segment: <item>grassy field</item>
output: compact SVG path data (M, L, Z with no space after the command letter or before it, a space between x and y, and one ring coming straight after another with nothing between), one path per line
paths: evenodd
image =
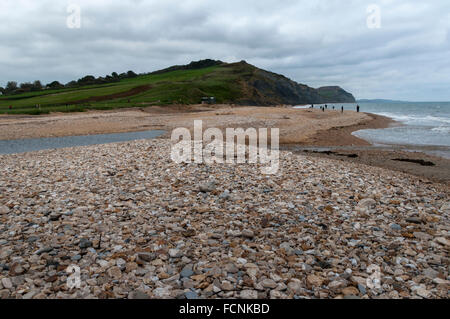
M126 79L119 82L101 85L97 85L75 88L66 88L58 90L48 90L0 97L0 113L15 114L43 114L51 112L77 112L89 109L110 109L128 107L140 107L154 104L165 105L177 103L184 104L191 104L200 103L202 96L215 96L218 103L226 103L239 96L241 88L239 82L242 72L237 72L234 68L219 66L213 66L207 68L192 70L180 70L159 74L142 75L131 79ZM134 89L140 92L128 92ZM145 86L145 89L138 89ZM36 105L40 105L39 109Z

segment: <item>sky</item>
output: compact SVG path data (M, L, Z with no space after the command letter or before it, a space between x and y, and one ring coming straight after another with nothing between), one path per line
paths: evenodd
M229 0L225 1L207 0L94 0L38 0L0 0L0 87L12 80L20 82L40 80L45 84L55 80L66 83L86 75L102 76L116 72L120 73L131 70L141 74L171 66L208 58L231 62L244 60L258 67L285 75L295 81L314 87L337 85L354 94L355 98L382 98L415 101L450 101L450 0L386 0Z

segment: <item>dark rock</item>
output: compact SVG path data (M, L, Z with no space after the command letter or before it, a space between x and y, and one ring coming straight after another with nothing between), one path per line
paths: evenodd
M81 238L80 240L79 247L82 249L88 248L93 246L91 245L93 245L91 241L85 238Z
M80 255L76 255L72 257L71 258L72 261L77 261L81 260L82 256Z
M58 221L60 219L61 215L60 213L51 213L49 216L49 220L52 221Z
M364 295L367 293L366 290L366 289L363 285L359 284L358 285L358 289L361 294Z
M181 278L187 278L191 277L194 273L192 269L192 265L186 265L182 270L180 273Z
M422 222L422 220L420 218L416 217L408 217L407 219L406 217L406 222L411 223L417 224L421 224Z
M31 243L35 242L39 240L39 237L35 236L30 236L26 241L30 243Z
M40 255L44 253L48 253L52 251L54 249L51 247L45 247L40 249L35 253L38 255Z

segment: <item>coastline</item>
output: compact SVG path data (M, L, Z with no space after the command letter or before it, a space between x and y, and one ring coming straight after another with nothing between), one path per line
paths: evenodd
M354 132L365 129L381 129L400 125L402 124L388 117L383 116L370 113L363 113L368 115L371 118L363 122L347 126L334 127L324 131L320 131L310 138L298 144L305 146L315 146L319 147L330 146L368 146L373 144L351 134Z
M364 129L379 129L401 124L387 117L369 113L357 113L353 111L345 111L343 115L338 111L325 111L306 109L296 109L284 106L270 107L246 107L226 105L207 106L203 105L161 107L157 106L139 109L124 109L108 111L92 111L81 113L60 113L38 116L28 116L24 115L0 117L0 140L99 134L134 132L150 130L164 130L168 132L160 138L169 138L171 130L177 127L185 127L192 128L194 119L202 119L205 127L218 127L223 129L227 127L280 127L280 148L310 156L327 158L385 168L410 174L436 182L448 184L450 180L450 160L420 152L413 152L402 150L402 146L394 146L387 148L373 146L369 142L352 135L353 132ZM435 166L426 166L413 162L401 162L394 159L430 162Z
M352 135L353 132L365 129L381 129L404 124L387 117L371 113L367 113L373 120L349 126L332 128L326 131L320 131L314 136L302 143L295 145L285 145L280 148L299 154L361 164L388 169L397 172L405 173L419 177L426 183L435 182L450 185L450 159L417 150L411 150L411 146L400 145L382 146L376 146L365 140Z

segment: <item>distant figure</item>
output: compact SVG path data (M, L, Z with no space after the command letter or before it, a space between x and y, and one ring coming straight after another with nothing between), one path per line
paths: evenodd
M361 106L357 105L357 110L358 114L360 111L360 107Z
M322 111L325 112L325 107L322 107Z
M341 113L345 112L344 111L344 107L342 105L341 107Z
M335 106L333 105L332 109L335 110Z
M327 109L327 103L325 106L325 109Z
M311 104L311 108L314 108L314 104Z

